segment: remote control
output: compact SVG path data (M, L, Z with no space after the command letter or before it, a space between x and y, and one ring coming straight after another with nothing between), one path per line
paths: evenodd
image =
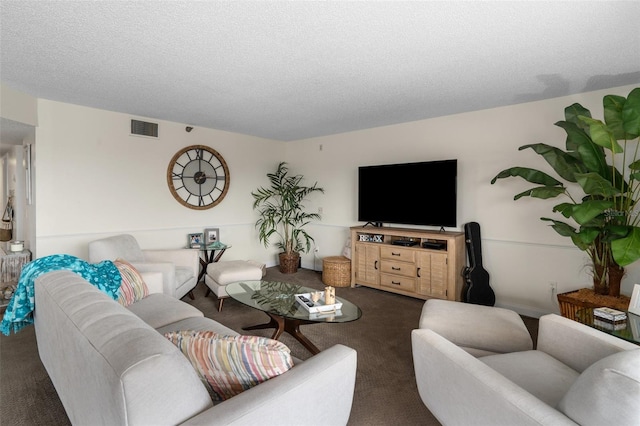
M314 306L314 303L309 300L309 299L304 296L298 296L301 301L307 305L307 306L312 307Z

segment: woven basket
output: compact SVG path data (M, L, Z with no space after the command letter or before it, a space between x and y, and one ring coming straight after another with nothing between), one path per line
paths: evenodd
M351 261L344 256L331 256L323 259L322 281L326 285L337 287L349 287L351 283Z
M576 315L578 310L586 308L596 308L605 306L616 309L626 311L628 307L630 299L628 297L624 296L617 298L610 296L600 296L601 299L594 302L587 300L583 300L577 297L579 291L573 291L566 293L558 294L557 297L561 313L562 316L573 320L579 321Z
M280 265L279 269L281 273L288 274L296 273L298 270L300 259L299 253L295 252L290 254L284 253L280 253L279 256Z
M3 219L0 222L0 241L7 242L5 241L10 241L12 238L12 221Z

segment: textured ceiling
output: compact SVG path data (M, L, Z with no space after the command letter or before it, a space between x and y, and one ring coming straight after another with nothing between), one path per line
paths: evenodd
M36 97L286 141L325 135L626 85L640 83L640 2L529 2L415 2L361 2L76 1L0 1L0 79L3 84Z

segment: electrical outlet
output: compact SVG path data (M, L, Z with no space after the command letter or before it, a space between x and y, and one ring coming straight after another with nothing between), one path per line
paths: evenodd
M557 282L551 281L549 284L550 291L552 295L556 295L557 293Z

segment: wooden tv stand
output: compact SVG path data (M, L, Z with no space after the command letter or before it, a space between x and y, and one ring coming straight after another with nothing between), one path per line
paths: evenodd
M434 298L453 300L460 300L464 284L462 273L465 263L465 237L463 232L444 232L403 228L379 227L351 227L352 250L351 269L351 288L360 285L423 299ZM429 248L422 248L424 242ZM406 245L395 245L401 243Z

